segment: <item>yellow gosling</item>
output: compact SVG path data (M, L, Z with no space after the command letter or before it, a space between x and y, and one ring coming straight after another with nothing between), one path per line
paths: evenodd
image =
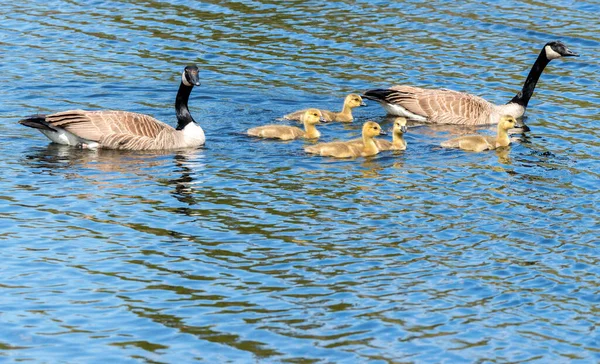
M306 147L305 150L307 153L318 154L322 156L328 156L338 158L347 158L372 156L379 153L379 149L375 141L376 136L387 134L382 129L378 123L369 121L363 125L362 132L362 143L356 143L355 141L339 142L321 143L311 146Z
M353 122L352 108L353 109L360 106L366 106L366 105L360 95L356 94L350 94L346 96L344 101L343 108L341 112L334 112L326 110L319 110L322 112L324 119L328 121L347 122ZM306 110L300 110L286 115L282 118L289 120L301 120L302 116Z
M301 118L304 124L304 130L294 126L276 125L268 125L252 128L247 131L248 135L257 137L274 139L291 140L300 138L311 139L318 139L321 133L317 130L315 125L321 122L327 122L322 116L320 110L312 108L304 111L302 118Z
M472 135L455 138L449 140L441 143L441 146L447 148L458 148L463 150L479 152L486 150L493 150L500 147L505 147L510 145L510 139L508 135L508 130L515 127L516 121L514 117L509 115L505 115L500 118L497 129L497 137L478 135Z
M397 151L401 151L406 150L407 144L404 139L404 135L407 131L407 126L406 128L407 120L405 117L397 117L394 122L392 133L392 142L385 140L376 140L378 147L381 151L386 151L390 150Z

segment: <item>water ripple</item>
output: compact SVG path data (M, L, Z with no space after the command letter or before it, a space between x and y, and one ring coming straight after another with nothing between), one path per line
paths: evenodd
M3 50L0 65L0 149L3 173L0 177L0 239L3 243L0 288L4 294L0 307L0 356L12 362L21 361L218 362L592 362L600 360L597 332L600 272L598 256L598 152L599 64L594 55L599 43L596 2L490 2L288 1L186 2L178 0L133 2L113 0L87 2L59 1L50 8L42 1L1 5L0 44ZM246 128L273 122L289 111L313 105L336 110L346 93L401 83L470 91L498 104L508 101L519 89L543 43L560 38L582 57L551 62L541 78L525 118L532 132L515 137L511 148L480 154L441 150L438 143L456 133L492 133L494 128L468 129L421 126L410 127L406 152L343 161L304 155L302 141L280 143L246 138ZM195 62L202 68L202 85L193 91L189 107L208 135L205 149L163 153L90 152L52 145L35 131L15 126L21 116L73 108L120 109L146 113L174 125L173 101L182 65ZM379 105L355 110L356 121L350 125L333 124L322 127L323 140L355 138L367 117L391 127Z

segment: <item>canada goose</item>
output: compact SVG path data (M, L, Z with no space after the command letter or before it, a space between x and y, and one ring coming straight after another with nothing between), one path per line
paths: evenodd
M356 94L350 94L346 96L344 101L343 108L341 112L334 112L326 110L320 110L323 115L323 118L328 121L347 122L352 122L353 120L352 109L356 107L362 106L366 106L362 99L360 95ZM301 116L303 115L306 110L300 110L286 115L282 118L289 120L301 120Z
M505 115L500 118L497 129L497 137L478 135L471 135L455 138L442 142L440 146L447 148L457 148L469 151L479 152L485 150L493 150L499 147L504 147L510 145L510 139L507 131L515 126L516 121L514 117L509 115Z
M194 85L200 85L198 68L194 65L186 66L182 73L180 86L176 97L175 106L178 124L176 129L148 115L124 111L104 110L95 111L71 110L48 115L36 115L20 120L20 124L37 129L55 143L92 149L100 148L130 150L164 150L189 148L202 146L205 142L205 136L203 130L193 119L188 108L188 99Z
M322 116L321 112L317 109L312 108L305 111L302 117L302 122L303 120L305 131L295 126L275 125L268 125L252 128L247 131L247 135L265 138L287 140L291 140L299 138L312 139L316 139L320 137L320 132L316 129L315 125L320 122L327 122Z
M379 102L389 114L407 117L412 120L444 124L464 124L471 125L496 124L502 115L509 115L518 118L522 116L534 91L537 82L545 67L551 60L571 56L579 56L559 41L554 41L545 44L538 57L531 69L522 89L511 101L504 105L495 105L478 96L446 89L427 89L409 86L398 85L387 89L378 89L366 91L362 97Z
M386 134L377 122L367 121L362 128L362 143L356 143L355 141L322 143L306 147L305 150L308 153L318 154L322 156L329 156L339 158L347 158L363 156L371 156L379 153L379 149L375 141L376 136Z

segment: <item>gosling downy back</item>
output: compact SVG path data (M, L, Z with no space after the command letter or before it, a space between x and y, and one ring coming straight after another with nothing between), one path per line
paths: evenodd
M371 156L379 153L379 149L375 141L376 136L387 134L382 129L378 123L371 121L367 121L362 128L362 143L357 143L353 140L345 142L338 142L322 143L306 147L305 150L307 153L318 154L322 156L328 156L338 158L347 158Z
M345 122L349 122L353 121L352 109L361 106L366 106L361 96L357 94L348 94L345 99L343 106L342 111L338 112L333 112L328 110L320 109L324 119L328 121ZM301 121L302 116L306 110L304 109L286 115L282 118L289 120L297 120Z
M366 91L362 97L379 102L389 114L403 116L418 121L443 124L455 124L474 125L493 124L497 123L502 115L510 115L516 118L521 117L524 113L538 81L547 64L552 60L564 57L578 56L559 40L545 44L530 71L520 92L505 105L495 105L478 96L446 89L427 89L403 85L394 86L387 89L377 89Z
M495 137L482 135L470 135L454 138L441 143L441 146L447 148L456 148L464 150L478 152L486 150L493 150L500 147L504 147L510 145L510 138L508 135L508 131L516 126L516 119L509 115L505 115L500 118L497 129L497 134Z
M312 108L305 110L301 118L304 125L304 130L294 126L290 126L273 124L248 129L247 134L252 136L271 139L290 140L301 138L310 139L316 139L320 137L320 132L316 129L315 125L321 122L327 122L322 116L320 110Z
M175 102L175 106L178 124L176 129L148 115L124 111L104 110L97 111L71 110L48 115L36 115L20 120L19 124L37 129L55 143L91 149L100 148L128 150L167 150L199 147L205 143L205 136L201 127L195 122L190 113L187 104L192 87L200 85L198 68L194 65L185 67L181 75L181 81Z

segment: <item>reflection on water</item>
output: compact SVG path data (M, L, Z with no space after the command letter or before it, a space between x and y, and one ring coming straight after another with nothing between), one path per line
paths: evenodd
M599 66L594 54L600 43L596 4L484 3L331 1L326 3L258 1L183 3L179 1L133 2L114 0L85 5L75 2L2 4L0 87L0 240L2 244L0 275L0 353L6 360L153 362L501 362L598 362L600 348L596 339L598 288L598 148ZM519 89L542 44L559 38L583 56L576 60L553 61L543 73L526 115L530 131L512 134L512 146L478 154L442 148L440 142L453 136L474 133L495 134L495 126L471 128L410 124L406 151L350 160L310 157L303 152L305 141L277 142L251 139L242 134L247 128L274 122L288 112L313 104L336 110L344 94L403 83L472 92L498 104L508 101ZM196 63L202 68L202 84L191 96L190 109L208 135L205 149L163 152L88 151L53 145L37 132L15 125L21 116L77 108L121 109L145 113L174 125L173 104L182 64ZM356 110L353 124L330 123L321 127L322 141L356 139L363 121L374 120L389 129L393 122L377 104Z

